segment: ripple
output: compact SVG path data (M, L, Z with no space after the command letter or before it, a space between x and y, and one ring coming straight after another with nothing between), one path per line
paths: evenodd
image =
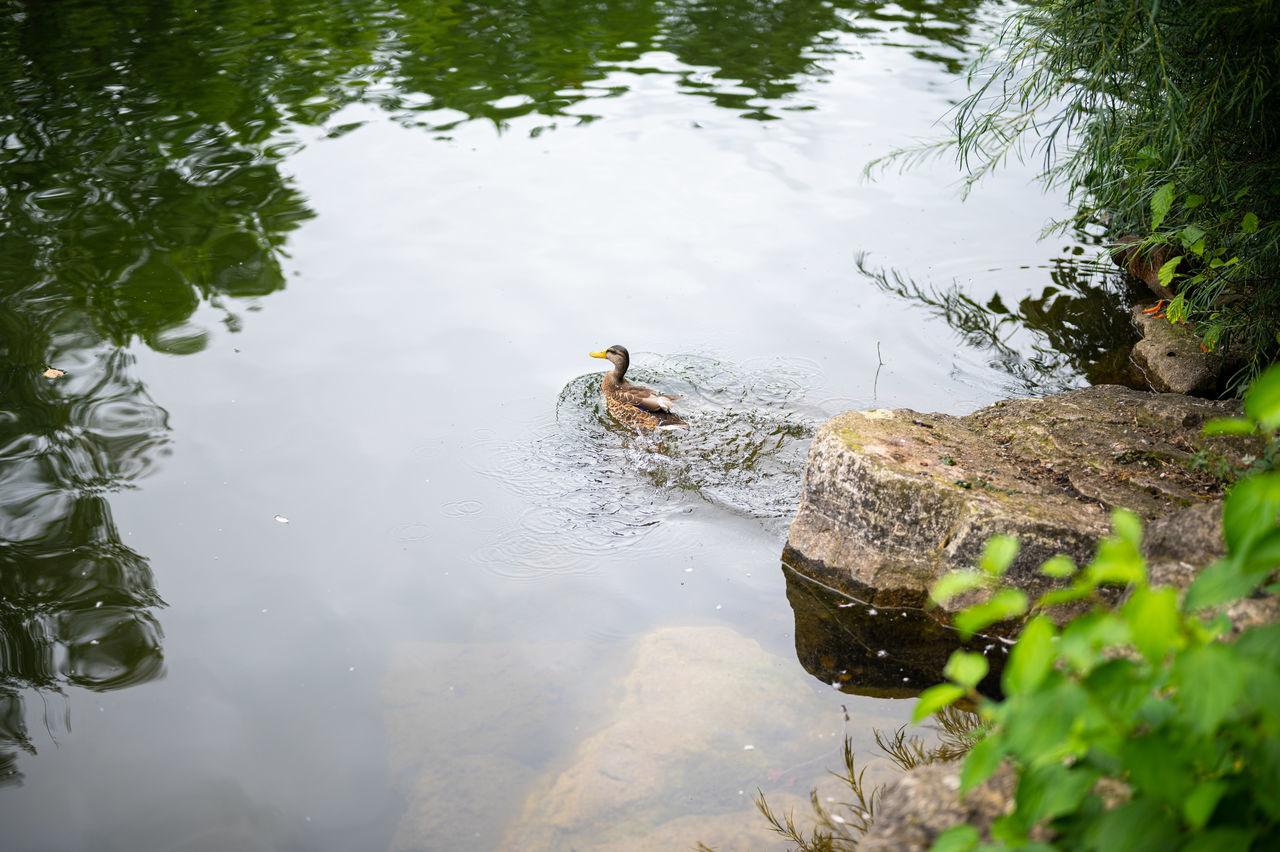
M482 435L481 471L527 499L530 508L475 557L491 571L518 580L554 574L595 572L606 554L626 546L637 558L658 544L647 544L648 533L665 521L705 503L756 520L781 535L797 506L807 448L821 415L804 402L804 390L819 374L813 362L778 359L739 367L710 358L684 355L645 360L651 367L631 371L633 380L685 396L678 409L691 428L656 439L636 433L608 417L599 395L599 372L574 378L562 391L557 402L555 422L538 430L531 442L503 444Z
M455 518L478 515L483 511L483 504L475 500L462 500L447 503L442 506L442 511L446 516Z

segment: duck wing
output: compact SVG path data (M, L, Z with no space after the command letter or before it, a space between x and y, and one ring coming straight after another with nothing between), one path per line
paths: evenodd
M619 389L619 394L629 403L647 411L671 413L671 403L675 400L682 399L683 395L663 395L647 387L627 384L627 386Z

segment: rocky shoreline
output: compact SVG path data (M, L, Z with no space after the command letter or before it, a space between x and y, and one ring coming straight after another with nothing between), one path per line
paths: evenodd
M1040 574L1039 565L1060 552L1084 565L1109 529L1110 511L1121 507L1137 513L1145 523L1144 550L1153 582L1186 588L1201 568L1223 555L1221 517L1224 483L1211 472L1216 468L1243 467L1262 452L1261 439L1202 435L1207 420L1238 414L1239 402L1210 400L1188 395L1217 393L1230 363L1223 356L1201 352L1183 329L1134 310L1134 321L1144 335L1132 358L1156 393L1103 384L1042 398L1005 400L963 417L900 410L851 411L831 419L820 428L810 449L800 506L783 552L783 563L800 574L870 605L924 608L931 585L946 572L973 567L990 535L1016 535L1022 548L1003 580L1035 597L1063 582ZM890 784L860 849L927 850L940 832L961 821L982 828L1013 806L1014 775L1004 770L962 800L957 795L959 762L917 767ZM1241 601L1226 611L1236 628L1280 619L1280 605L1271 597ZM941 625L975 600L972 593L929 611ZM998 625L998 632L1013 636L1021 624Z

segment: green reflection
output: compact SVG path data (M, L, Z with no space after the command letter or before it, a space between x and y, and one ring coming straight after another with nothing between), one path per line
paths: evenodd
M920 283L897 270L873 268L864 254L858 257L857 270L883 291L923 306L929 314L948 322L965 345L988 355L990 365L1010 375L1017 391L1036 396L1077 387L1082 376L1091 384L1118 384L1146 390L1146 383L1130 362L1130 352L1137 336L1128 313L1137 293L1113 268L1076 254L1050 259L1049 282L1038 295L1027 296L1011 308L997 292L985 302L974 300L958 283L944 288ZM1088 234L1079 233L1080 241L1093 241Z
M209 337L192 317L203 304L219 309L231 330L239 328L236 306L283 289L282 252L291 231L313 214L282 169L298 126L329 124L352 103L376 106L405 123L444 133L461 121L483 120L501 127L525 114L590 121L589 100L625 94L630 74L669 74L678 88L756 120L802 105L788 99L825 74L821 61L849 49L845 33L873 42L907 42L918 56L957 70L980 4L976 1L879 3L802 0L701 2L524 0L494 4L421 0L152 0L0 0L0 488L0 783L18 779L16 754L32 747L25 728L24 690L120 689L163 673L162 632L154 613L162 604L147 558L121 543L106 496L140 481L164 455L168 437L167 415L132 374L131 344L179 355L200 351ZM48 364L67 375L45 377ZM359 124L330 127L336 135Z

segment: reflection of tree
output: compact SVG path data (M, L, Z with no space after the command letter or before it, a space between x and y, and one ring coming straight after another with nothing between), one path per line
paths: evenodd
M33 748L25 728L23 690L117 689L154 679L163 673L162 636L154 611L161 603L148 562L120 540L106 496L146 475L167 443L167 417L130 373L132 359L124 347L137 338L166 351L187 352L203 346L203 334L185 326L202 300L270 294L284 285L279 256L286 234L310 213L280 173L268 145L290 117L290 107L318 94L342 64L318 74L305 63L265 62L242 32L217 40L218 13L198 14L188 4L0 3L0 185L0 569L0 782L18 780L17 754ZM60 378L41 375L47 363L67 370ZM340 27L333 17L317 25Z
M1131 372L1128 356L1135 335L1126 306L1133 300L1112 268L1075 258L1054 258L1050 267L1051 282L1037 297L1027 296L1011 310L997 292L985 304L969 297L957 283L945 289L919 283L897 271L869 268L863 255L856 260L859 271L883 291L924 306L930 314L947 322L966 345L990 354L992 365L1008 373L1023 391L1034 394L1071 388L1081 375L1093 383L1141 384ZM1022 332L1031 332L1030 344L1024 347L1012 345L1011 339Z
M288 234L312 213L280 169L291 127L328 122L350 103L370 104L437 130L459 120L503 121L529 113L587 119L572 108L591 98L621 94L616 72L674 74L681 88L756 117L818 72L815 59L837 50L835 34L905 29L946 52L962 45L978 2L909 0L885 12L871 2L650 0L509 0L499 5L435 0L240 0L231 4L190 0L0 0L0 494L0 780L16 777L15 751L28 747L21 690L114 689L156 678L162 671L161 630L152 612L161 603L146 559L121 543L106 496L144 476L164 449L167 416L131 375L127 347L135 341L176 354L203 348L205 335L189 321L202 302L218 306L234 329L231 298L263 296L284 288L281 255ZM645 55L660 49L698 70L645 67ZM69 371L59 379L40 375L47 363Z
M162 673L161 630L151 610L161 604L147 560L122 543L104 494L134 481L149 469L167 437L166 415L128 375L129 355L108 346L77 353L75 332L67 327L50 346L48 334L14 310L8 293L0 308L0 487L5 495L0 507L0 783L17 781L16 749L32 750L24 725L21 689L58 690L64 683L94 690L116 689L153 679ZM76 362L74 369L56 380L42 376L41 359L47 348L63 363Z

